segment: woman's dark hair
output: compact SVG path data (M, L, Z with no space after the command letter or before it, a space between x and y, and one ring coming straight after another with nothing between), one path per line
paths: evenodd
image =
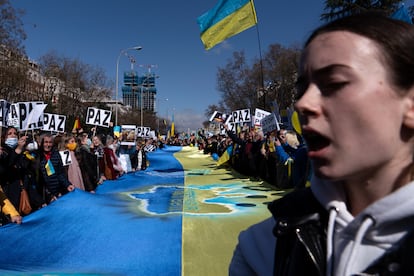
M407 90L414 85L414 53L413 49L414 43L414 26L402 21L390 18L381 13L366 12L338 19L320 27L313 32L304 45L306 46L311 43L315 37L322 34L335 31L346 31L360 35L374 41L378 46L382 54L384 65L389 68L390 80L397 87Z

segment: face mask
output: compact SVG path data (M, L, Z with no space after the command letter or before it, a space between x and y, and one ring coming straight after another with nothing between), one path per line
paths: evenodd
M69 151L74 151L76 149L77 145L74 141L73 143L69 143L66 145L67 149L71 150Z
M33 151L38 149L38 145L37 142L31 142L33 143L29 143L26 148L28 151Z
M86 143L88 147L90 147L92 143L91 139L88 138Z
M16 147L18 143L18 139L16 138L7 138L5 142L6 145L12 148L15 148Z

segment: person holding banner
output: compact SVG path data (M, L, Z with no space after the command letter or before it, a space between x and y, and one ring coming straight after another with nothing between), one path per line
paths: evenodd
M21 224L22 222L22 217L7 197L3 191L0 186L0 205L1 213L0 222L0 226L7 224L11 222L12 223Z
M104 172L105 178L109 180L113 180L116 179L124 173L122 166L118 158L115 153L116 149L115 150L114 139L111 135L107 135L105 141L106 145L103 149L104 154L103 155L104 163L105 167Z
M67 173L69 182L71 182L75 187L76 188L83 190L85 190L84 182L83 181L81 169L78 161L76 157L75 152L78 146L74 136L72 134L68 134L65 138L64 141L65 147L69 152L69 153L71 160L70 164L67 165Z
M332 21L316 29L307 40L302 55L298 72L296 109L300 118L302 133L307 145L313 173L310 188L296 190L269 204L272 217L249 228L241 233L230 267L229 275L414 275L413 253L414 247L414 53L414 25L377 13L360 13Z
M97 159L95 155L91 152L88 135L87 133L83 133L77 137L78 141L77 140L78 146L75 152L76 157L79 163L79 167L80 167L84 185L86 191L94 193L96 189L98 181L97 166Z
M14 127L8 127L2 139L2 143L0 151L0 167L1 185L7 197L16 208L19 208L21 191L23 188L27 168L24 164L24 157L23 152L25 148L27 136L19 136L17 129Z
M52 134L47 133L42 135L41 140L39 158L39 181L44 189L45 201L48 204L63 195L74 190L75 186L71 184L67 177L62 161L61 157L57 149L53 145L54 143Z

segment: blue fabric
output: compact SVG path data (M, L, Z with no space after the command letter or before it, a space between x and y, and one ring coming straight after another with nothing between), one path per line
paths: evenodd
M182 166L172 155L182 147L168 147L148 154L150 165L147 170L128 174L117 180L109 181L98 187L96 194L77 190L62 197L52 204L25 217L21 225L10 224L0 228L0 235L2 254L0 258L0 274L35 273L75 274L116 275L181 275L182 216L172 211L179 210L182 200L182 193L176 191L174 201L179 203L171 207L171 193L164 201L160 195L182 189L184 182L184 175ZM148 209L140 204L137 198L148 200ZM154 196L154 189L161 192Z
M251 0L219 0L219 2L211 9L202 15L198 17L197 22L200 28L201 33L205 32L206 30L215 25L222 20L228 16L234 13L246 5Z
M409 14L408 10L405 6L404 3L398 10L391 15L391 18L399 20L406 22L410 24L413 24L411 16Z

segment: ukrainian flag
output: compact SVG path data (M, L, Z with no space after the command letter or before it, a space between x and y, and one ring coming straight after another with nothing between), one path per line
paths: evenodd
M201 39L207 51L219 43L230 37L235 35L257 24L257 19L255 10L253 0L219 0L219 2L210 10L198 17L197 22L200 27L201 35Z
M218 167L224 164L228 161L229 161L233 151L233 145L229 145L227 148L220 157L217 162L216 165Z
M50 176L54 174L55 174L55 170L51 161L49 160L48 160L45 166L46 172L48 176Z

